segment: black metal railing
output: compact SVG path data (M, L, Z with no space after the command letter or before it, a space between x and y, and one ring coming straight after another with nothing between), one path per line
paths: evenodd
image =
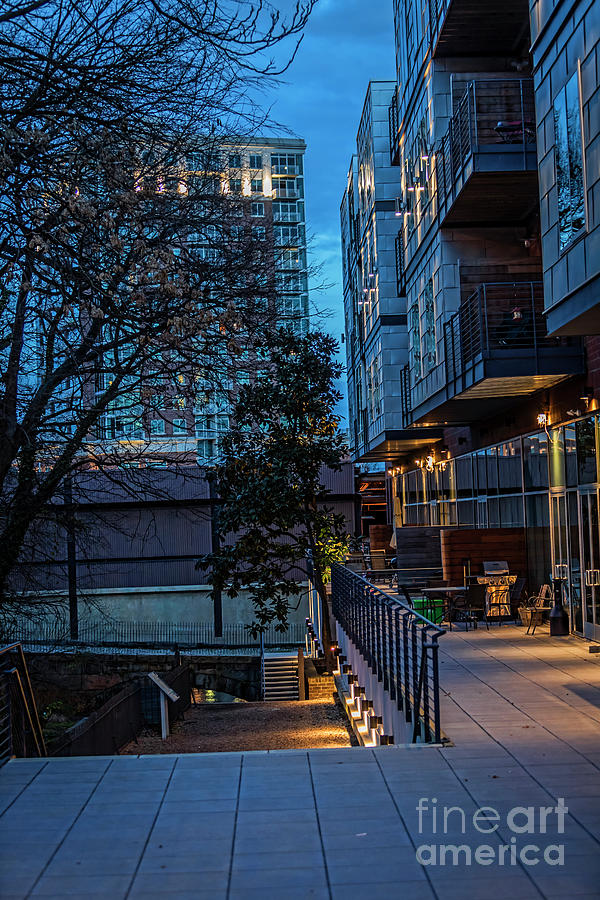
M488 358L496 351L499 356L502 351L521 352L531 350L532 364L532 375L538 372L540 350L562 344L561 339L548 337L543 312L544 307L543 282L482 283L460 306L458 311L444 324L444 342L447 384L451 384L464 377L465 373L483 358Z
M399 120L398 93L397 88L394 92L388 113L389 119L390 157L391 165L400 165L400 143Z
M449 198L462 171L471 156L481 147L495 145L504 150L509 146L523 151L523 169L527 166L527 152L536 139L533 79L497 79L472 81L467 83L466 88L437 151L435 168L438 194L441 200Z
M407 428L411 425L412 402L411 397L410 370L408 363L402 367L400 374L401 386L401 401L402 427Z
M412 740L439 743L442 739L438 658L438 639L445 631L407 605L358 574L340 565L332 565L332 611L338 623L365 659L371 670L403 713L406 721L412 725Z
M45 743L25 656L20 643L14 643L0 649L0 764L13 757L43 757L47 755Z
M450 6L451 0L429 0L430 39L432 48L435 47L436 42L443 25L443 22Z
M405 252L403 228L401 228L398 233L395 240L395 258L396 268L397 290L397 296L402 297L406 295Z
M253 636L243 623L224 624L222 637L216 636L213 622L122 621L108 619L101 621L79 624L78 644L121 646L128 647L142 645L172 647L174 643L182 647L195 647L210 646L259 649L259 638ZM58 619L44 622L25 622L15 627L15 636L24 644L60 645L71 643L68 622ZM304 641L304 624L290 623L285 632L277 631L273 624L265 630L264 641L267 646L301 645Z

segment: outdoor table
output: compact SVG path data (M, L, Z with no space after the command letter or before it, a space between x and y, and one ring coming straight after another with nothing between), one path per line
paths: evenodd
M422 592L427 597L431 594L435 596L431 599L434 600L436 595L440 597L444 606L442 616L442 621L449 611L447 609L447 602L450 598L450 595L454 593L463 593L467 590L463 584L459 586L442 586L438 587L424 588ZM450 617L447 618L451 629L452 627L452 622Z

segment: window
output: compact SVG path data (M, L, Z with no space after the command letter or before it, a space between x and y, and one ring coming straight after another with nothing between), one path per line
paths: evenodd
M294 154L273 154L271 158L272 174L284 174L294 175L302 173L301 161L302 156Z
M199 461L206 461L213 460L215 456L216 441L208 439L202 439L197 441L197 454Z
M429 279L426 284L424 292L421 301L421 350L423 374L425 374L435 366L437 357L436 348L435 309L433 290L433 280Z
M281 252L279 262L280 267L286 269L296 269L300 268L300 256L298 250L286 249Z
M273 195L277 197L286 198L284 197L293 198L300 196L298 186L295 178L280 178L273 182Z
M252 193L263 193L263 181L262 177L258 177L251 180L251 189Z
M420 379L421 373L421 344L420 333L419 310L418 303L415 303L410 307L408 315L409 337L409 355L410 369L414 380Z
M278 220L284 222L297 222L301 220L300 211L296 202L275 202L272 204L273 212L273 216L274 220Z
M228 164L230 168L237 168L237 169L241 168L241 154L237 153L233 153L235 154L230 154L228 160Z
M174 419L172 424L173 430L173 435L187 435L188 430L186 420L178 418L179 419Z
M574 74L559 93L554 102L555 154L556 176L558 199L559 243L561 252L586 226L582 139L578 74Z
M252 235L253 239L263 241L266 239L266 230L264 226L252 226Z
M241 193L242 187L242 182L241 178L235 177L229 177L229 188L231 193Z
M275 242L281 246L293 246L300 242L301 236L298 226L278 226L274 228Z
M251 215L254 217L264 217L264 203L258 202L253 202L251 205Z
M244 227L240 225L232 225L231 228L231 238L234 240L241 240L244 235Z
M262 169L262 155L251 154L249 158L249 165L250 169Z
M154 419L150 421L150 435L165 435L165 424L164 420L160 419Z

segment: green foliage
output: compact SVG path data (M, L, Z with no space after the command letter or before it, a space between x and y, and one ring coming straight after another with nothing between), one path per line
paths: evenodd
M322 485L322 467L339 471L346 451L335 408L340 396L334 385L343 368L334 360L336 341L318 330L299 337L292 329L281 328L266 338L263 365L253 382L241 388L233 411L231 431L224 438L221 461L209 474L220 503L216 512L219 534L227 537L218 551L200 558L199 567L212 570L213 587L231 598L248 589L255 609L255 621L248 626L255 635L274 621L278 630L286 630L290 605L297 604L305 574L302 565L308 553L312 553L317 580L323 584L332 561L342 557L348 545L344 519L326 505L328 491Z

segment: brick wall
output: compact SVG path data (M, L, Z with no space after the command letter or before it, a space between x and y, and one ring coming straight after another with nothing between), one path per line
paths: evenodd
M507 560L511 574L526 576L527 570L527 557L525 535L525 530L516 528L478 529L459 528L461 529L444 529L441 533L441 550L444 580L450 585L463 584L463 559L470 559L472 575L483 574L482 563L488 560Z

